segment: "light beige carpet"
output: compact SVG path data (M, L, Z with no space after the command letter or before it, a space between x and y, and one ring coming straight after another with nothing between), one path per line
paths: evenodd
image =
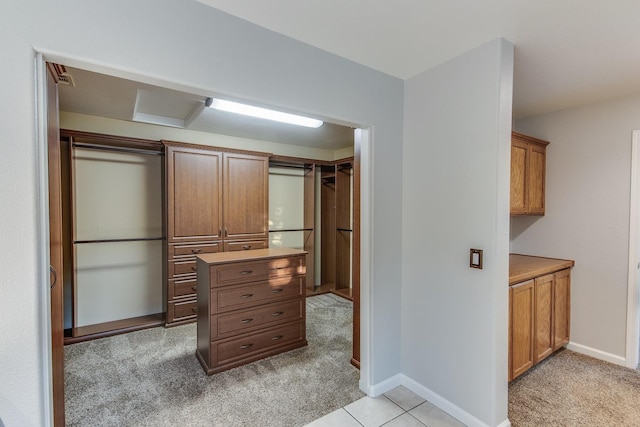
M334 295L307 297L307 332L308 346L207 377L196 359L196 324L167 328L155 328L73 345L65 347L65 412L68 426L209 426L219 427L242 426L302 426L365 395L358 389L359 371L350 365L351 350L352 303Z
M615 365L567 350L562 350L541 363L512 382L509 387L509 418L513 427L572 426L588 427L629 426L640 426L640 375L638 371Z

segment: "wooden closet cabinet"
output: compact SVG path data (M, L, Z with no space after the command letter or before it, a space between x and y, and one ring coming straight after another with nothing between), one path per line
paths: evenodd
M546 162L546 147L549 142L521 134L516 132L512 132L511 159L511 172L510 211L511 215L545 215L545 184Z
M165 217L167 237L166 253L167 299L166 325L174 325L196 321L197 312L196 255L217 252L268 248L268 156L224 152L215 148L175 142L163 141L165 148L166 210Z

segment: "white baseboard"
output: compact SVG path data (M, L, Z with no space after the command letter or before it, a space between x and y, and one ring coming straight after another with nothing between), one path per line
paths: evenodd
M369 386L369 391L367 394L372 397L376 397L393 389L398 386L402 385L402 374L398 374L380 383Z
M443 397L424 386L404 375L400 374L402 385L414 392L431 403L457 419L469 427L491 427ZM509 427L511 426L510 422L507 418L496 427Z
M567 345L567 349L596 358L597 359L612 363L618 365L626 367L626 358L621 356L616 355L596 349L573 342L571 342Z

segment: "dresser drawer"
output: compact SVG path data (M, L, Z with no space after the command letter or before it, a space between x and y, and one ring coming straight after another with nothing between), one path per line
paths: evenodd
M256 330L260 328L264 328L291 321L300 320L304 319L304 308L305 300L300 298L299 299L266 305L247 310L231 312L226 314L211 315L210 332L211 340L214 340Z
M195 256L199 254L210 253L216 253L220 251L220 243L201 243L197 244L168 244L168 259L181 258L195 258Z
M273 279L269 281L264 281L250 284L227 287L215 288L211 290L210 305L212 313L217 312L221 312L251 307L262 304L297 297L304 296L306 276L294 276Z
M268 240L254 240L250 241L226 242L224 242L224 251L227 252L247 250L258 249L263 249L268 248Z
M253 333L246 334L239 337L231 338L225 340L215 341L211 343L211 367L232 363L237 360L253 358L263 352L263 357L267 357L273 351L280 347L305 340L305 322L295 322L278 327Z
M281 258L256 261L237 262L228 264L214 265L210 266L210 283L211 287L222 286L238 283L254 282L263 279L275 278L284 276L303 275L307 272L304 265L304 257L291 257L289 258Z
M193 277L194 278L180 279L169 279L167 282L167 287L168 299L172 300L176 298L195 298L197 293L197 278Z
M192 276L195 280L196 274L196 259L172 260L168 260L168 270L167 275L169 279L176 278L183 278L186 276Z
M197 300L190 300L188 301L176 301L167 303L167 323L191 320L195 320L197 313Z

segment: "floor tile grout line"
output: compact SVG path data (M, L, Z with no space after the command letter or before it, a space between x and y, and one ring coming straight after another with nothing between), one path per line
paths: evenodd
M341 408L359 424L364 427L364 423L363 425L356 417L343 407Z

